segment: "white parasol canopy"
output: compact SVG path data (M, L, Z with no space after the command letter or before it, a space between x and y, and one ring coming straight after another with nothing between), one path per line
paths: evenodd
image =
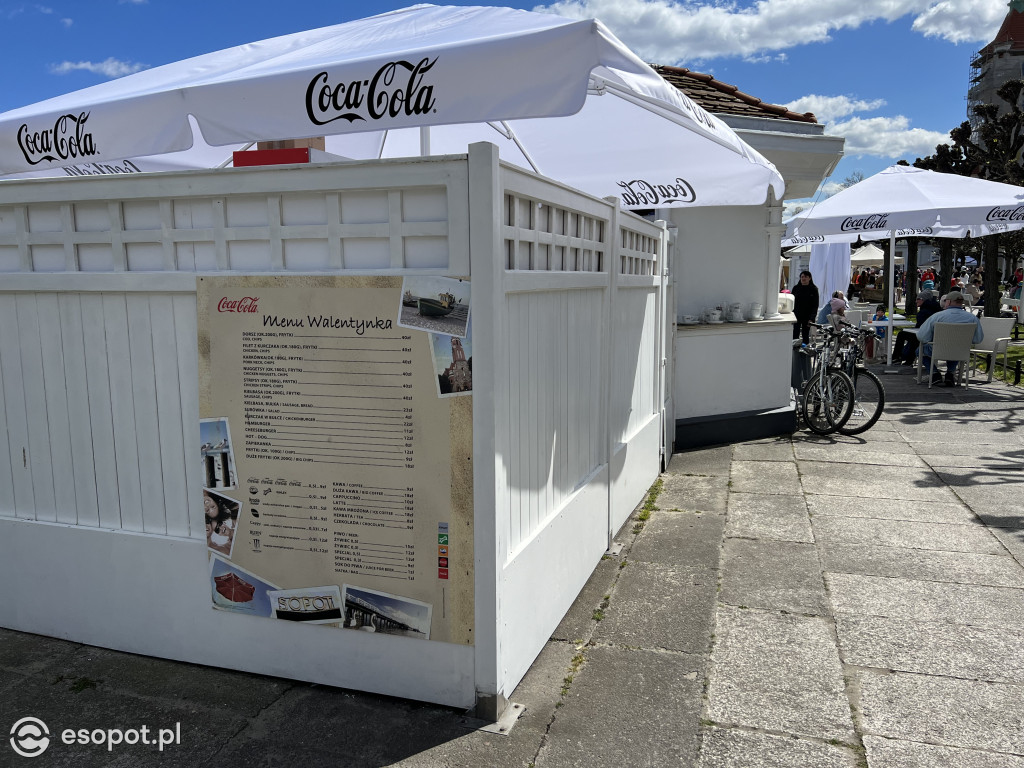
M873 266L883 266L885 259L885 254L883 250L873 244L869 243L853 251L850 255L850 263L852 267ZM901 265L904 261L904 257L897 257L894 262Z
M992 234L1003 229L1017 229L1024 220L1024 188L980 179L896 165L853 185L794 217L787 224L787 239L792 242L830 241L834 242L890 238L890 259L894 253L896 237L957 237ZM888 285L889 331L891 339L892 328L894 281L890 279ZM886 267L886 274L893 275L891 264ZM891 364L891 345L886 363Z
M464 152L469 143L483 139L497 143L502 158L599 196L618 196L626 208L763 204L770 187L781 200L785 183L774 167L724 124L665 81L596 20L581 21L509 8L420 5L360 20L266 40L169 64L0 114L0 173L10 174L203 149L192 167L210 167L206 146L240 149L257 141L327 136L327 151L354 159L397 155Z
M855 184L802 212L787 223L787 236L807 237L837 235L867 239L870 234L889 236L893 229L928 230L938 228L963 228L1024 221L1024 188L985 180L897 165ZM929 236L944 236L933 232Z

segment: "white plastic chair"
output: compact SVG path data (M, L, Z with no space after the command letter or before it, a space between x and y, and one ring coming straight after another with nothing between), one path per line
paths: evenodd
M964 386L968 386L968 371L972 341L976 327L974 323L935 323L931 346L931 358L928 373L928 387L932 387L932 379L938 363L945 361L956 361L964 364L958 366L958 378ZM916 371L918 384L921 380L922 362L924 354L923 348L919 353ZM922 342L922 345L930 342Z
M1013 316L1009 318L980 317L984 333L984 339L971 348L970 374L973 375L982 359L987 361L987 383L992 381L994 365L999 354L1003 354L1003 365L1005 370L1007 363L1007 349L1016 320Z
M859 328L864 319L866 314L870 317L870 313L866 313L861 310L848 309L845 314L846 321L854 326Z

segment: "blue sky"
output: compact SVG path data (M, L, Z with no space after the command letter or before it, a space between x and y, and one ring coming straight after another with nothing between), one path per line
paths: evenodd
M838 182L858 170L868 176L900 160L931 154L951 129L965 119L970 57L993 36L1007 11L1005 0L767 0L729 3L700 0L682 4L670 0L564 0L543 6L532 3L499 3L576 17L596 17L646 60L706 72L768 102L814 112L830 134L847 137L846 155L829 181ZM413 4L404 0L349 2L334 0L300 0L291 4L261 0L66 0L40 3L0 0L0 72L0 112L15 108L145 68L268 37L341 22Z

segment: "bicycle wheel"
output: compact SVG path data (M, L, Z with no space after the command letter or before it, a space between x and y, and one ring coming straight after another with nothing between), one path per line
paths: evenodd
M884 388L876 375L864 369L855 369L853 377L854 404L851 416L843 426L838 428L839 432L845 435L854 435L862 433L872 427L879 419L884 409L885 401Z
M852 382L846 374L836 369L829 369L824 378L817 376L808 383L803 396L801 413L809 429L818 434L827 435L846 423L852 412L854 402Z

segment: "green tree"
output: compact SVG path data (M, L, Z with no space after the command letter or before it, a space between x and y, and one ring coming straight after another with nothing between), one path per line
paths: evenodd
M1005 106L987 104L976 106L973 111L979 121L975 129L967 120L951 131L952 145L937 145L935 155L915 160L914 166L924 169L975 177L1020 186L1024 185L1024 113L1019 105L1024 88L1024 80L1012 80L1003 84L996 93ZM1006 255L1007 269L1012 271L1018 255L1024 253L1024 231L989 236L984 244L982 265L984 270L985 315L998 316L1000 309L998 255L1001 247ZM972 249L972 244L960 242L953 247L958 260ZM947 271L947 249L943 249L942 280L946 286L951 276Z

